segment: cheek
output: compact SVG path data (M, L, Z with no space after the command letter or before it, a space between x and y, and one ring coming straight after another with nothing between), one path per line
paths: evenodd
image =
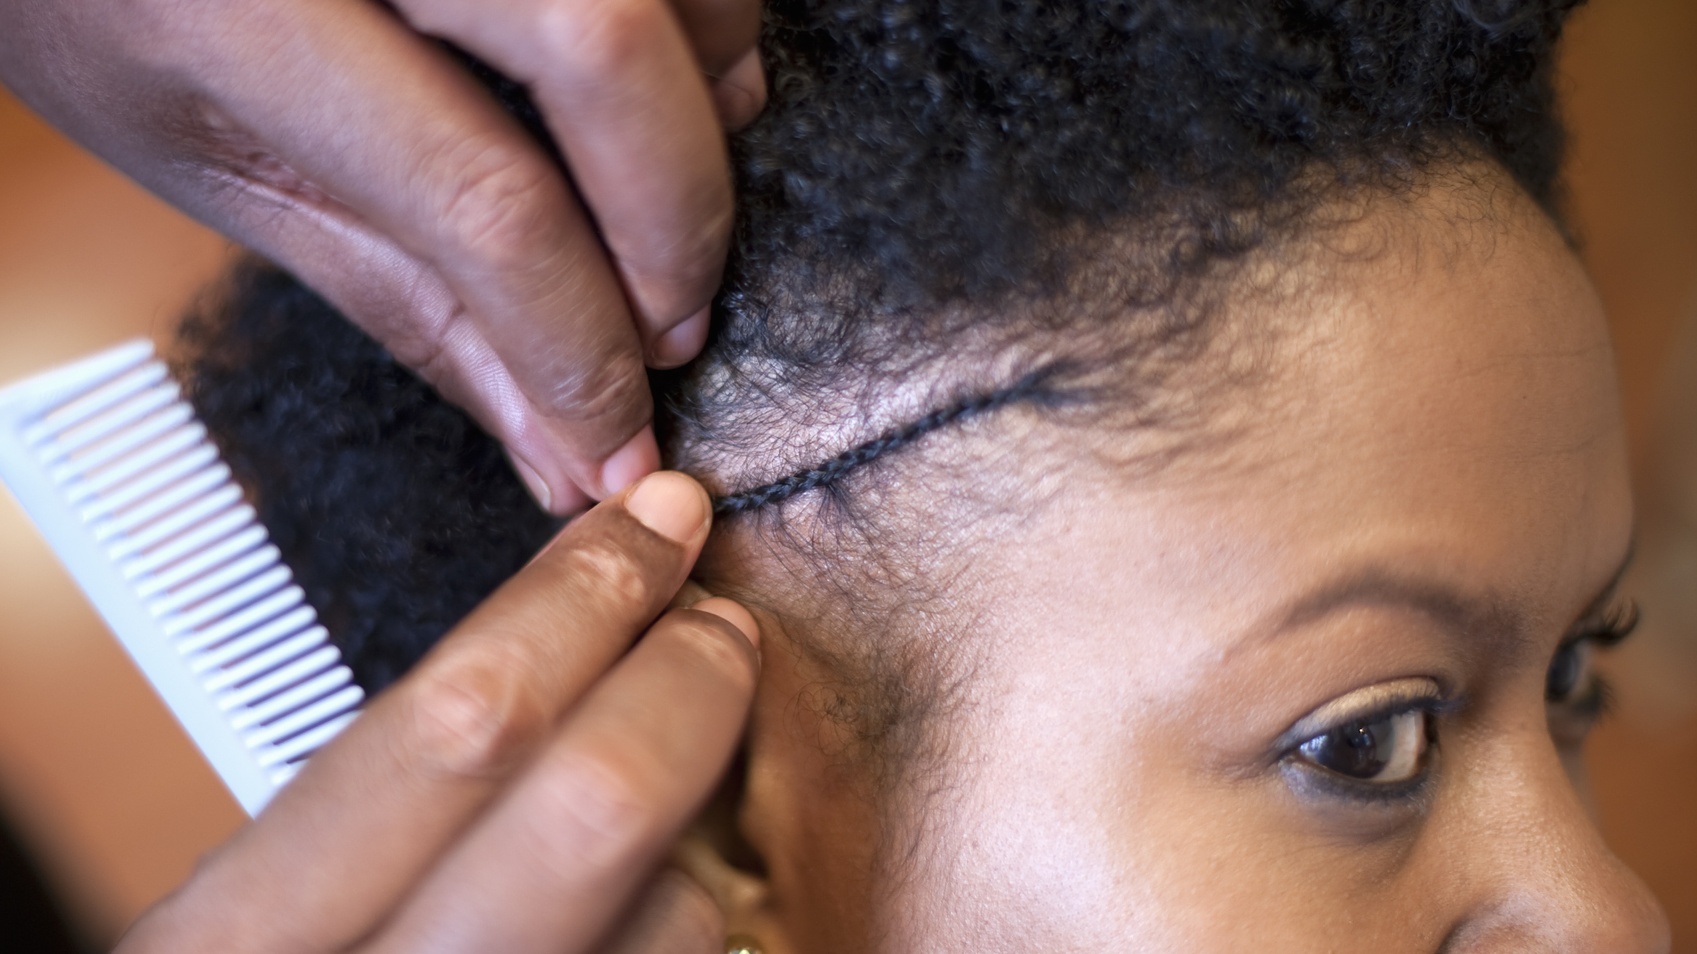
M992 715L963 731L960 743L971 753L954 764L968 767L931 800L919 861L903 889L903 937L888 950L1045 951L1303 952L1332 949L1384 951L1425 950L1417 939L1441 930L1425 865L1414 864L1414 838L1368 846L1318 833L1312 815L1297 806L1275 771L1256 779L1221 779L1199 762L1194 747L1155 724L1130 718L1117 725L1105 724L1113 692L1074 681L1059 706L1054 692L1004 698Z
M1128 843L1101 821L1104 811L1134 817L1138 807L1119 798L1088 772L1080 745L1034 746L1015 732L984 759L955 763L972 766L929 802L923 842L899 900L903 933L887 950L978 951L988 952L1158 950L1165 912L1149 883L1151 870L1126 863Z

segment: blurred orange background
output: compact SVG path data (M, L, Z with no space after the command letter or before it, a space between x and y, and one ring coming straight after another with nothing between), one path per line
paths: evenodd
M1615 324L1628 421L1640 486L1640 558L1629 585L1646 610L1644 632L1609 661L1623 698L1618 715L1597 733L1590 750L1599 812L1607 837L1661 897L1675 925L1675 950L1697 953L1697 4L1687 0L1599 0L1576 15L1564 55L1563 92L1575 142L1569 178L1585 256ZM0 808L15 819L92 946L107 946L133 917L186 875L196 858L237 828L243 818L7 497L0 493ZM168 339L176 315L231 257L227 245L74 147L0 92L0 382L140 333Z

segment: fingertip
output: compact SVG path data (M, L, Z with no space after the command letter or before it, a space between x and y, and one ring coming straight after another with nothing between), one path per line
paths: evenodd
M553 495L551 489L535 468L509 449L506 453L511 466L541 510L552 513L552 505Z
M659 448L651 425L645 427L605 460L600 471L601 491L603 498L619 493L659 469Z
M679 544L690 544L700 534L710 518L709 499L701 486L687 475L675 472L659 472L641 481L624 500L625 511L651 530Z
M688 362L701 352L709 330L711 306L707 306L664 333L654 343L650 350L649 359L650 366L659 369L675 368Z
M578 514L594 502L589 496L564 477L560 477L558 486L551 485L533 465L508 448L506 454L511 467L540 509L553 516L562 517Z
M768 87L758 48L754 48L713 81L711 87L713 102L721 123L727 130L736 131L752 122L764 108L768 95Z
M580 515L595 503L594 499L575 485L567 482L562 490L553 494L554 508L548 512L559 517L575 517Z
M719 617L737 628L754 648L758 648L760 644L760 633L758 623L750 612L739 604L727 598L714 596L703 600L694 604L691 609Z

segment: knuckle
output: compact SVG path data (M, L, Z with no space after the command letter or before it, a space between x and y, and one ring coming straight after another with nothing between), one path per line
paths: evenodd
M522 661L486 651L461 651L443 662L424 669L410 687L407 702L411 719L411 755L420 770L435 776L482 779L498 776L513 766L540 736L548 721L546 708L541 704Z
M645 278L660 279L680 290L680 294L689 299L688 307L692 311L710 299L722 276L734 218L734 206L729 187L720 188L716 181L713 188L698 190L692 198L692 207L683 218L683 227L666 236L666 244L645 250L637 256L621 259L621 264Z
M649 606L656 595L656 587L652 571L634 554L606 541L565 549L562 558L562 570L572 582L574 590L605 606L625 608Z
M646 394L646 374L639 352L627 350L605 355L600 361L580 361L568 371L557 375L539 397L544 412L554 416L593 421L607 420L611 423L625 423L632 409L641 410L639 396Z
M671 14L664 4L653 0L596 0L596 2L550 4L539 20L538 30L543 42L557 63L571 74L588 81L603 80L608 74L621 72L671 26Z
M553 231L551 215L560 207L554 171L524 144L489 143L460 165L446 190L439 221L455 252L461 252L497 272L515 270L547 253L546 241Z
M540 806L532 815L538 826L537 834L557 853L580 862L609 868L642 849L654 838L660 824L653 806L657 800L649 791L650 772L641 770L635 757L615 758L609 753L572 752L553 761L538 783Z

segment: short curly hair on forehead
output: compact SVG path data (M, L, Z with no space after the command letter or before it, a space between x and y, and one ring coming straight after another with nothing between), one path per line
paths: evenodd
M1246 256L1303 234L1327 203L1366 191L1408 193L1430 172L1474 160L1498 166L1554 217L1563 134L1553 106L1551 52L1573 2L1128 0L1094 3L780 1L768 5L765 52L773 98L763 118L733 143L740 206L735 242L708 354L661 393L678 460L716 480L721 491L815 486L830 462L906 430L914 419L974 403L1033 370L1035 356L1111 355L1136 385L1158 384L1163 359L1189 360L1208 333L1204 302ZM773 501L770 490L739 500Z
M848 510L934 437L1022 408L1039 415L1116 402L1156 402L1168 369L1194 359L1221 330L1210 301L1230 295L1240 264L1323 228L1323 209L1356 195L1409 195L1436 174L1476 164L1497 168L1555 218L1563 137L1552 89L1553 51L1574 0L770 0L761 43L772 97L762 117L731 141L739 207L733 245L706 353L687 369L653 376L668 462L701 475L737 534L776 531L773 516L809 498L806 521L848 520L854 532L812 549L793 536L803 566L885 615L872 590L923 584L923 572L893 571L871 585L841 576L845 541L888 555L914 545L901 528ZM253 494L279 546L369 689L387 684L529 556L556 524L530 504L490 439L292 278L255 263L234 275L222 298L185 324L186 375L196 405ZM845 681L870 687L842 709L867 738L896 740L936 696L900 647L914 635L883 632L809 644ZM502 100L541 131L523 91L482 70Z

